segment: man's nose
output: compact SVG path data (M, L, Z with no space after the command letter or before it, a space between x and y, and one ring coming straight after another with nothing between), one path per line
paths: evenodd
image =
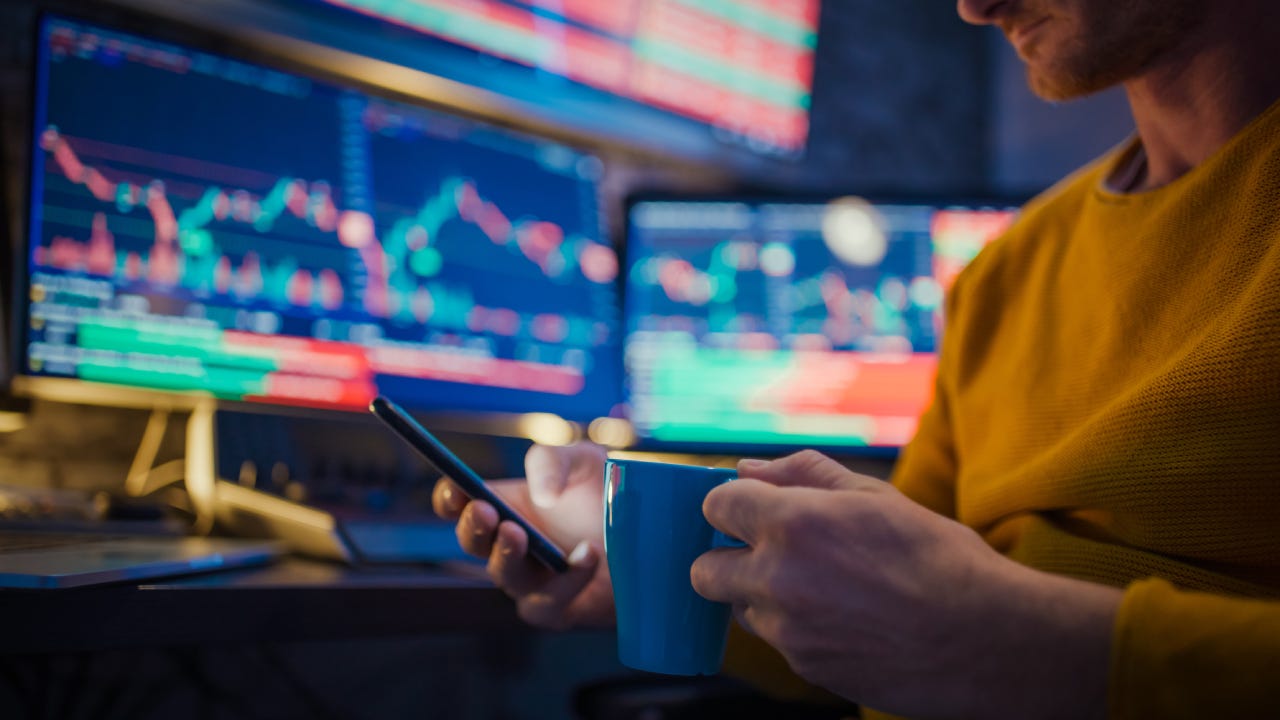
M960 16L965 22L976 25L995 24L1001 16L1007 13L1014 0L958 0L957 9Z

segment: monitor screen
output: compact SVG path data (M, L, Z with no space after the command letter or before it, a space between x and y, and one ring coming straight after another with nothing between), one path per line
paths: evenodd
M1012 204L895 202L873 203L853 196L812 201L793 199L639 199L629 207L624 344L628 412L642 447L665 448L783 449L804 446L847 451L872 448L890 453L913 437L919 415L931 400L944 294L958 271L989 241L1005 230L1017 210Z
M618 399L617 255L603 238L597 193L602 164L586 153L301 75L67 19L43 20L39 51L21 369L27 376L54 376L168 391L204 391L226 399L332 408L362 408L379 391L421 410L551 412L575 420L607 415Z
M695 122L718 140L746 147L762 155L798 156L806 142L820 0L559 0L552 2L520 0L320 0L426 34L436 40L472 52L449 63L432 64L427 70L543 105L563 105L591 115L607 114L613 130L643 137L669 128L652 111Z

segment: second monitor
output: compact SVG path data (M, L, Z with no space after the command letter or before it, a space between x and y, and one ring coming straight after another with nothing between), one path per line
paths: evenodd
M1010 224L1017 209L1010 202L870 202L854 197L807 200L782 197L640 198L629 207L624 341L628 408L641 448L749 452L815 447L843 451L892 453L914 435L918 417L931 399L945 292L961 268Z

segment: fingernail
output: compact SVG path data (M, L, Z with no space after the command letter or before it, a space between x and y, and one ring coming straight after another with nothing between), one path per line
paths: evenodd
M453 500L453 491L448 485L444 485L441 492L441 497L444 503L451 505Z
M587 540L583 540L577 544L568 557L568 561L571 566L579 567L585 565L590 552L590 546Z
M764 469L769 463L768 461L759 459L749 458L739 460L738 466L739 470L749 472L758 471Z

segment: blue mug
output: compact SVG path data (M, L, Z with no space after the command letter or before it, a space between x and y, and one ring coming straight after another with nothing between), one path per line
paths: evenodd
M604 539L616 610L619 660L633 669L676 675L717 674L722 663L730 616L730 605L710 601L695 593L689 573L695 558L716 547L743 547L742 543L715 530L706 520L701 508L705 497L713 488L737 478L736 470L633 460L610 459L606 462L604 484Z

